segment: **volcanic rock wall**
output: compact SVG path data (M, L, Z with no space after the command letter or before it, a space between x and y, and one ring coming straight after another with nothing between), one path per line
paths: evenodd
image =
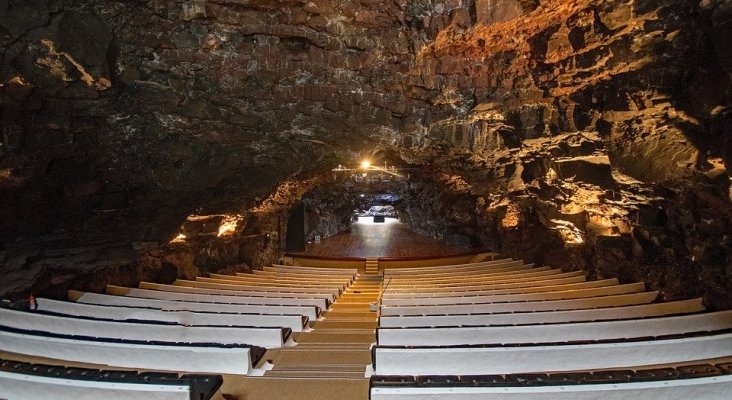
M406 162L424 168L424 176L403 191L411 223L425 232L449 228L463 230L505 254L587 271L592 275L644 280L670 298L704 294L710 306L731 307L732 250L729 166L732 161L730 94L732 2L723 0L471 0L361 1L189 0L112 1L92 0L2 0L0 4L0 264L16 279L2 293L20 293L34 281L58 279L58 288L70 285L77 270L130 280L189 274L189 267L166 267L159 251L178 235L188 215L250 215L286 179L310 181L292 192L302 193L314 185L309 179L377 148L395 152ZM236 261L265 262L276 255L264 239L282 217L273 215L259 222L250 247L236 245ZM220 268L203 260L195 268Z

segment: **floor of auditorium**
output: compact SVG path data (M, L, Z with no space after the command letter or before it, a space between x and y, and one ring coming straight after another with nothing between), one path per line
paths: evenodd
M462 254L470 250L463 247L446 245L443 241L419 234L410 229L407 224L401 223L394 219L387 219L385 223L373 223L373 217L363 217L357 222L352 224L350 231L338 234L324 239L319 243L311 243L307 245L305 252L300 254L312 256L339 257L412 257L416 256L425 257L438 257Z

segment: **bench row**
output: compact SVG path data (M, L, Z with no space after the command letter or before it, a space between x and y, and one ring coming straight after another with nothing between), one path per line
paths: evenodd
M633 340L575 344L561 343L545 343L514 346L469 346L433 347L373 346L373 373L380 375L470 375L572 371L581 371L597 369L624 368L631 366L692 362L696 360L729 357L732 346L732 332L696 336L661 338L640 338Z
M732 364L726 363L715 365L687 365L670 368L643 369L634 371L624 370L597 371L584 373L563 373L508 375L486 375L422 377L404 376L373 376L370 383L370 399L375 400L421 400L426 399L471 400L490 398L508 398L518 400L557 399L588 400L618 400L641 399L685 400L690 399L721 400L730 398L732 391Z
M680 335L698 332L710 332L732 330L732 311L720 311L722 312L698 313L686 315L624 320L511 326L482 326L434 328L430 327L418 328L386 328L380 327L377 331L377 344L387 346L449 346L495 344L512 344L609 340L619 340L632 338Z
M284 346L291 333L290 328L271 327L192 326L164 323L157 321L133 322L118 321L106 319L96 319L87 317L52 315L37 311L20 311L0 307L0 326L19 330L43 332L73 336L91 336L103 338L142 341L232 344L243 344L268 348L278 348Z
M0 397L12 399L40 399L69 400L128 399L133 398L137 400L210 400L224 383L221 375L201 375L151 372L139 373L135 371L102 370L87 368L78 368L29 363L9 360L0 360Z
M511 326L541 324L552 324L597 321L605 321L644 318L688 314L705 311L701 298L681 301L600 308L593 308L562 311L506 312L503 313L430 315L391 315L393 316L383 315L379 318L379 327L384 328L410 328L464 326ZM535 301L533 304L542 304Z
M11 353L91 364L106 365L122 368L152 370L179 371L191 373L237 374L244 375L250 374L265 352L264 348L246 345L225 345L210 343L185 343L138 341L106 338L91 336L73 336L59 335L46 332L16 330L0 326L0 341L4 350Z
M471 263L457 264L436 266L422 267L397 268L387 269L384 272L385 277L390 276L416 276L433 273L453 273L462 271L483 270L492 268L496 266L514 262L523 262L521 261L515 261L509 258L501 258L495 260L475 262Z
M616 280L595 281L579 288L562 286L562 287L547 289L547 291L530 292L526 293L521 291L502 294L503 292L476 295L472 294L438 297L411 297L407 296L395 298L390 297L382 299L382 306L387 307L433 305L466 304L497 303L573 299L618 295L644 292L645 284L641 282L630 284L618 285Z

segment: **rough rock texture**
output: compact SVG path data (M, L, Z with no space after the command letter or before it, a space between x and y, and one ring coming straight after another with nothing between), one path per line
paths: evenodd
M179 275L242 264L255 265L276 259L278 247L264 239L276 231L292 205L327 181L332 167L384 149L421 170L400 190L405 216L418 229L435 235L460 230L507 254L626 280L643 279L670 299L703 294L711 307L730 307L732 272L730 165L732 158L730 95L732 2L728 0L485 0L348 1L196 0L181 1L1 0L0 13L0 262L13 280L0 294L23 294L43 274L59 281L57 288L74 284L74 274L108 273L112 280L168 279L174 265ZM245 221L234 239L194 235L198 244L169 242L192 225L190 216L239 215Z

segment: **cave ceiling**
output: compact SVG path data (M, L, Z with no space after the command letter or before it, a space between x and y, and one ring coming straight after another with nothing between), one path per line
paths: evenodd
M526 206L540 212L544 225L586 237L589 224L612 236L629 233L633 215L649 205L654 210L675 193L703 193L705 207L729 214L730 182L727 167L732 161L730 74L732 70L732 2L724 0L395 0L391 1L195 0L1 0L0 11L0 243L18 243L33 237L67 246L109 242L166 243L176 236L185 217L198 213L242 212L286 205L326 182L336 165L351 165L376 152L385 152L393 162L421 168L428 177L411 198L426 198L428 191L445 192L444 200L471 196L471 204L460 211L451 203L435 207L473 214L466 223L481 230L480 212Z

